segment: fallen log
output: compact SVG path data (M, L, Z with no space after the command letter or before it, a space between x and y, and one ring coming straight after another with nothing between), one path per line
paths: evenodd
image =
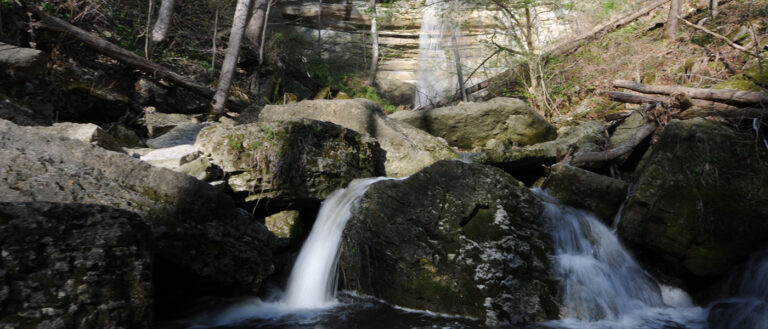
M47 13L36 5L31 4L29 0L21 0L26 8L38 16L40 26L49 30L68 34L80 41L87 46L100 53L115 59L133 68L147 73L156 78L160 78L182 87L206 98L211 99L214 95L214 91L183 76L173 72L158 64L150 61L130 51L109 42L99 37ZM244 106L237 104L231 104L229 108L237 111L242 110Z
M674 105L680 101L673 102L671 98L658 96L654 97L645 95L641 95L614 91L602 91L601 93L611 100L625 103L636 104L659 103L667 107ZM722 110L730 110L739 109L739 107L722 103L699 99L687 98L693 106L705 109Z
M678 17L681 21L688 26L701 31L712 36L724 41L731 47L742 52L759 59L762 60L762 56L758 53L750 50L746 48L735 43L728 38L719 34L709 30L703 26L697 25L679 16Z
M658 125L656 122L648 122L635 133L630 139L616 147L600 152L583 152L577 153L570 159L570 163L599 162L611 160L630 152L657 129Z
M695 108L690 110L673 115L674 118L686 120L687 119L691 119L699 117L706 117L715 116L727 119L738 120L761 118L768 118L768 111L757 108L741 108L730 110L704 109L700 108Z
M617 80L612 83L617 88L623 88L647 94L653 94L672 95L678 93L682 93L687 94L690 98L721 102L739 103L750 105L759 105L768 106L768 93L762 92L754 92L733 90L721 89L712 89L694 88L671 85L646 85L627 80Z

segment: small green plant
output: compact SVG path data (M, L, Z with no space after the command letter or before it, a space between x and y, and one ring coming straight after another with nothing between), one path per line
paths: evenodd
M691 42L702 47L706 47L708 45L712 43L713 39L709 34L703 33L698 33L692 37Z
M390 103L385 99L381 98L376 91L374 87L367 86L361 88L348 91L349 94L354 98L365 98L370 100L377 104L385 113L393 113L396 111L396 107Z

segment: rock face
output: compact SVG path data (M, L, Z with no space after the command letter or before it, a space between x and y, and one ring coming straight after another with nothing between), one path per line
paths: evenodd
M622 202L626 199L626 195L629 184L625 182L578 168L562 164L557 164L551 167L550 175L546 185L549 193L565 204L592 212L607 225L611 226L615 216Z
M0 202L0 247L2 251L0 275L0 328L149 328L153 318L151 233L139 216L131 212L100 205L64 204L41 202L15 203Z
M248 200L268 200L273 205L300 202L306 200L320 201L333 191L344 186L356 178L381 176L384 172L384 156L376 141L369 137L331 123L304 119L283 122L268 122L234 126L216 125L203 129L199 135L196 146L217 165L230 174L229 183L234 192L249 192Z
M195 115L178 114L178 113L169 114L158 112L150 108L149 110L145 110L144 123L148 130L149 137L154 138L158 137L170 131L174 128L183 124L195 124L200 122Z
M401 111L394 113L390 117L404 122L438 137L444 138L450 145L465 149L485 146L490 140L494 139L504 142L510 146L517 145L524 146L549 141L555 139L557 132L555 128L522 101L518 99L499 97L486 102L476 103L462 103L456 106L446 107L423 111Z
M646 259L668 273L686 279L693 285L724 274L734 264L744 260L754 250L768 241L768 183L768 152L762 144L756 141L752 132L737 131L715 122L702 119L675 121L666 126L659 140L638 168L640 174L634 190L623 212L619 227L619 235L642 259Z
M552 277L548 255L553 253L551 238L545 222L540 218L542 207L538 198L513 178L499 169L453 161L440 161L405 180L385 181L372 185L353 212L345 230L341 264L347 288L381 298L391 303L407 307L482 318L489 325L530 323L558 317L558 285Z
M123 149L112 136L95 124L85 124L66 122L62 122L58 123L54 123L53 126L37 128L43 131L60 135L73 139L96 145L105 149L117 152L124 152Z
M457 155L445 142L399 121L386 117L376 104L366 99L355 99L353 100L322 100L304 101L294 104L277 106L273 105L266 106L259 114L259 122L287 120L295 118L304 118L331 122L377 139L386 154L386 160L385 167L387 176L401 177L410 175L435 162L442 159L456 159Z
M7 44L0 42L0 72L3 72L4 76L19 80L23 80L37 78L45 69L45 56L43 52L39 50L29 48L25 48Z
M158 253L158 264L173 264L172 279L178 281L194 279L217 287L228 286L244 287L253 290L258 289L262 279L272 272L271 254L275 238L264 226L253 221L249 214L236 207L229 197L210 185L183 174L151 166L127 155L104 150L89 144L25 127L21 127L0 119L0 144L3 154L0 161L0 192L5 202L40 201L101 204L137 212L151 228Z
M489 151L473 158L474 162L492 165L507 170L554 161L556 158L559 150L563 155L566 154L571 146L575 146L578 151L597 151L601 149L597 144L601 142L605 143L606 139L604 135L603 124L598 121L589 121L578 126L561 128L558 138L555 140L536 144L518 148L509 149L501 151Z

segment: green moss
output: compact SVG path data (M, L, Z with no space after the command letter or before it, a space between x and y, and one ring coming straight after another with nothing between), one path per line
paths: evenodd
M742 73L743 75L756 84L763 87L768 87L768 64L761 65L755 65L746 69Z
M717 84L712 88L719 89L727 89L747 91L753 91L758 92L764 90L743 74L737 74L728 80Z
M485 241L496 240L502 238L501 233L493 229L494 227L493 223L495 218L495 209L478 209L477 213L467 222L463 229L464 233L468 239L478 242Z

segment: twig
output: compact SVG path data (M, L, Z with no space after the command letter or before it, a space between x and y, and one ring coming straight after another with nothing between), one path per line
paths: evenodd
M752 52L744 47L737 44L733 42L728 38L719 34L709 30L702 26L699 26L683 18L679 15L676 16L687 25L695 29L699 30L708 34L724 41L730 46L735 49L757 58L762 60L762 58L759 54Z

